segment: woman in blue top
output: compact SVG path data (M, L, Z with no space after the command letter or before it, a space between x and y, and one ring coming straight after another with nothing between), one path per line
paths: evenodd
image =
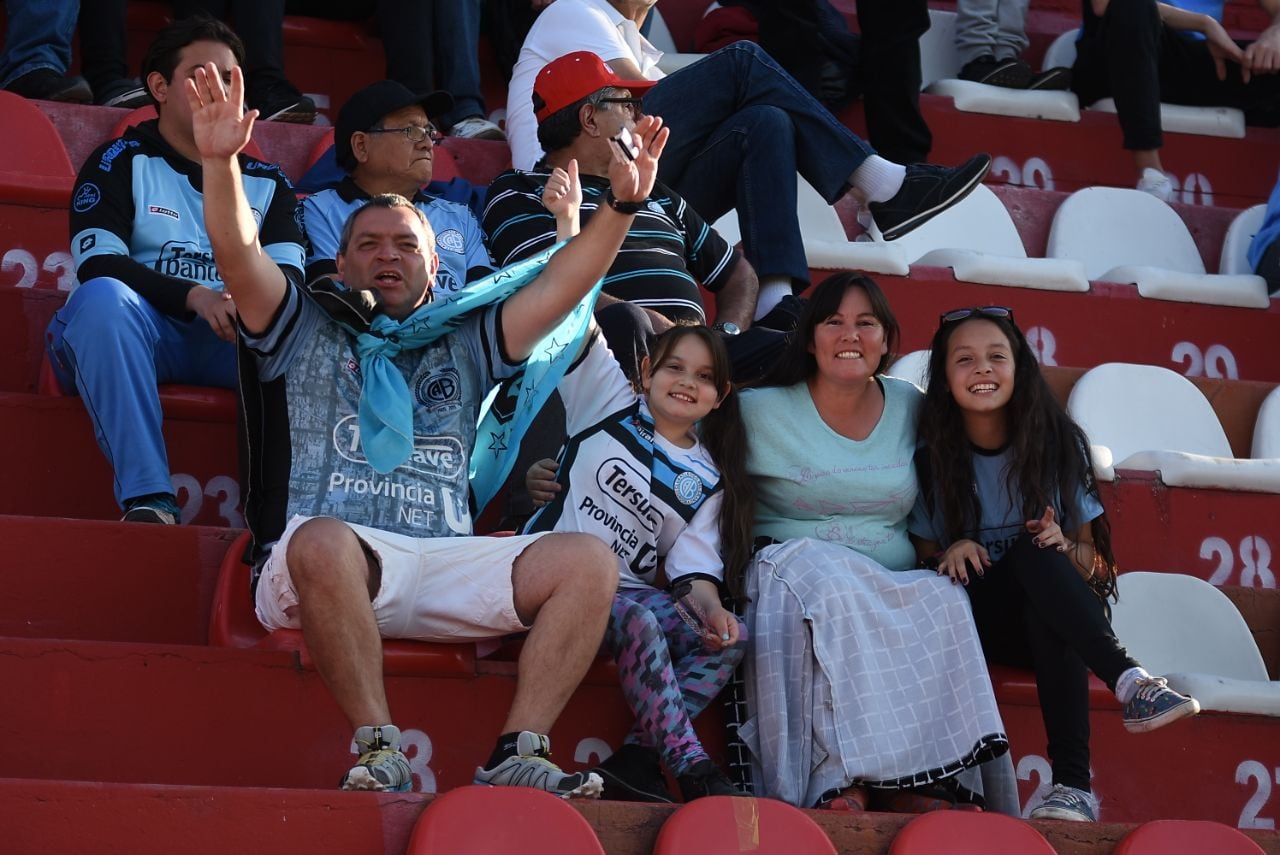
M842 272L816 287L782 361L764 387L745 392L741 404L749 442L747 468L757 494L754 532L759 548L746 571L749 622L754 640L745 664L749 718L739 731L753 756L753 777L758 793L802 806L866 807L868 785L877 788L882 808L920 809L953 801L946 789L919 800L905 789L949 781L967 767L1007 751L1007 744L969 607L960 591L917 565L905 522L918 492L913 459L920 391L910 383L884 376L899 329L881 290L868 277Z
M967 590L985 653L990 660L1034 668L1053 772L1053 789L1031 817L1096 822L1089 777L1088 669L1110 686L1123 706L1124 727L1134 732L1148 731L1199 711L1198 702L1168 689L1163 678L1150 676L1125 650L1111 629L1106 598L1117 590L1108 523L1098 496L1087 439L1055 399L1009 309L990 307L944 313L932 343L928 384L920 421L917 464L922 490L909 524L923 559Z

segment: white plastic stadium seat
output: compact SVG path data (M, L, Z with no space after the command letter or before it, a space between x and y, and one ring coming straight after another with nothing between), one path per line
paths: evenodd
M1255 459L1280 459L1280 385L1270 392L1264 400L1259 410L1254 431L1251 456Z
M1082 260L1088 279L1136 284L1141 295L1148 298L1265 309L1271 304L1265 282L1260 276L1207 274L1191 233L1170 206L1150 194L1130 189L1091 187L1072 193L1055 212L1048 240L1047 257Z
M930 351L926 349L909 352L898 357L885 373L889 376L909 381L922 390L927 386Z
M1206 710L1280 716L1280 682L1271 681L1250 629L1232 602L1220 591L1204 580L1180 573L1127 572L1119 577L1120 600L1113 606L1112 626L1126 648L1152 674L1166 676L1172 688L1195 697Z
M1077 95L1068 91L1036 91L1018 90L958 79L961 63L955 42L956 12L930 9L931 28L920 38L922 86L929 93L953 98L956 110L1008 116L1079 122L1080 113Z
M1208 400L1188 379L1164 367L1109 362L1083 373L1068 397L1067 410L1084 431L1093 447L1104 446L1110 454L1112 466L1095 465L1099 480L1114 480L1114 469L1133 469L1158 472L1166 485L1175 486L1280 493L1280 460L1235 459L1222 427Z
M1247 253L1250 244L1264 222L1266 205L1258 204L1243 211L1235 217L1229 226L1223 243L1218 273L1225 274L1248 275L1253 273L1248 262Z
M653 19L648 40L657 48L663 52L663 56L659 59L658 68L665 73L670 74L701 59L706 54L694 53L679 53L668 27L656 6L651 8L650 13Z
M1045 290L1087 292L1090 288L1083 263L1073 259L1028 258L1019 233L1003 203L987 186L979 185L971 194L951 209L894 242L903 249L909 263L952 268L957 280L985 284L1020 286Z
M909 274L909 265L903 249L897 245L900 241L889 243L881 241L850 241L835 209L826 202L817 191L802 178L797 175L797 211L807 262L811 268L821 270L861 270L869 272L903 276ZM741 231L736 210L731 210L712 225L731 245L741 242Z
M1161 125L1164 131L1236 138L1243 138L1245 134L1244 114L1241 110L1225 107L1197 107L1162 103L1160 107ZM1043 69L1055 67L1073 67L1076 57L1076 44L1080 29L1073 29L1058 36L1047 50L1043 62ZM1104 98L1091 105L1085 105L1088 109L1116 113L1114 98Z

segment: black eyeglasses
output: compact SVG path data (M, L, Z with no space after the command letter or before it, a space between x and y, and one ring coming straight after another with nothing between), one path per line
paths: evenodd
M412 125L395 128L375 128L364 131L369 134L403 134L411 143L419 143L430 138L433 144L438 144L444 138L441 133L432 123L426 126Z
M990 306L988 307L962 308L949 311L940 315L939 327L955 323L974 316L1003 319L1013 322L1013 310L1006 307Z
M633 118L638 120L642 114L642 99L634 97L609 96L594 98L591 102L598 107L600 104L617 104L622 105L629 110Z

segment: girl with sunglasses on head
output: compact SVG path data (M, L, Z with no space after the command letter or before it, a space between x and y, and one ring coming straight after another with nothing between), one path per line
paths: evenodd
M966 586L985 653L990 660L1034 669L1053 772L1053 788L1031 818L1096 821L1096 805L1090 791L1088 670L1102 679L1122 703L1124 726L1132 732L1146 732L1199 712L1199 703L1168 688L1163 678L1151 676L1127 653L1112 631L1106 599L1116 594L1116 570L1107 518L1100 501L1087 438L1055 399L1024 336L1007 308L958 309L943 315L931 347L927 388L920 418L917 465L921 491L908 523L921 557L940 574Z
M745 436L727 354L720 335L704 326L676 326L657 336L640 365L640 390L633 389L597 329L591 347L558 385L565 405L569 438L557 461L541 460L528 472L526 484L538 510L524 532L567 531L596 534L616 552L620 580L603 643L617 661L622 690L637 719L621 748L594 770L605 779L603 798L671 803L660 762L675 776L685 801L708 795L742 795L707 754L690 723L725 686L742 659L746 633L738 618L722 606L721 595L738 590L737 571L748 561L753 493L743 467Z

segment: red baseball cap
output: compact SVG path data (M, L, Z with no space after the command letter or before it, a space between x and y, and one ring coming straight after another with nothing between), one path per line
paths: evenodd
M628 89L638 96L652 87L658 81L648 80L625 80L617 76L600 57L588 51L579 51L564 55L544 66L535 79L533 94L536 118L539 122L570 105L604 88L617 88Z

